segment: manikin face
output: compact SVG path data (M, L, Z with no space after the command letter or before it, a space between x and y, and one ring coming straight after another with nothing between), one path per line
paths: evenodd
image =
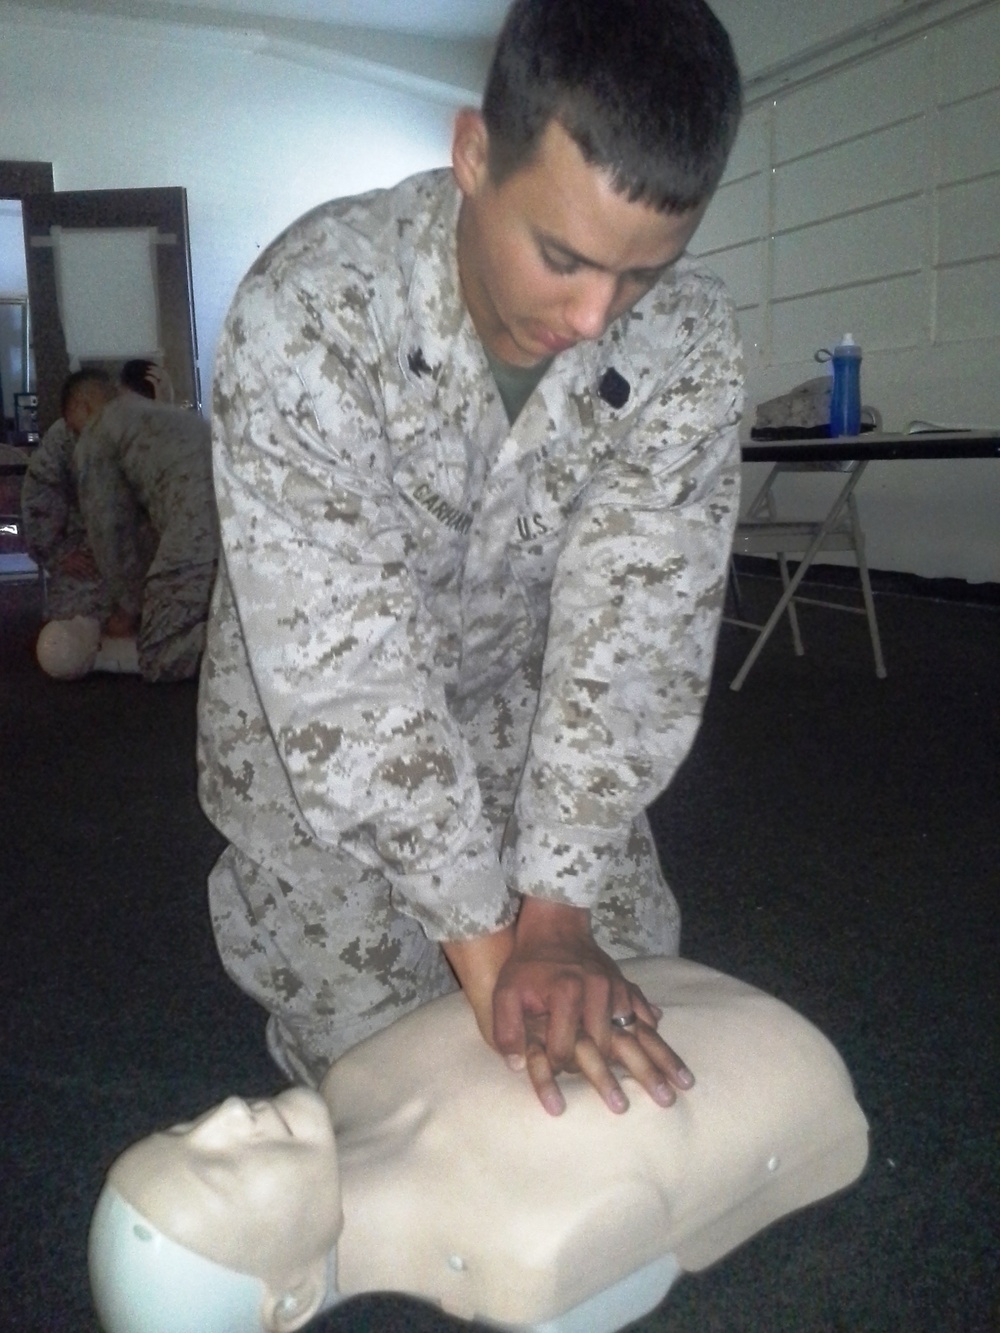
M662 213L615 192L605 172L588 164L574 141L557 122L549 123L533 160L496 187L488 170L488 135L480 115L464 110L456 121L453 149L454 174L464 197L458 225L458 261L463 293L478 335L489 352L508 365L527 367L583 341L598 339L609 325L634 305L682 254L703 215L703 206L681 214Z
M293 1088L272 1099L248 1102L233 1096L197 1120L151 1136L122 1154L107 1177L118 1192L165 1235L207 1258L239 1272L250 1273L276 1285L333 1249L342 1223L338 1172L332 1127L325 1102L308 1088Z

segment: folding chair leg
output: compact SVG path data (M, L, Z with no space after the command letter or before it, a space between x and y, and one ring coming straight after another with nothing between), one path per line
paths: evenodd
M877 678L884 679L888 674L884 663L878 625L866 557L864 539L856 506L854 495L850 494L847 502L862 592L872 645Z
M776 504L772 493L772 489L780 472L780 465L775 464L771 469L765 481L747 509L746 515L747 519L758 519L763 513L773 520L776 516Z
M733 558L731 557L729 562L728 571L728 582L733 604L737 619L743 620L743 609L739 581Z
M777 521L777 509L772 489L779 472L777 464L771 471L765 484L751 508L751 515L757 518L762 512L772 521ZM793 649L796 656L803 656L804 652L797 612L794 600L788 600L787 611L792 637ZM786 553L779 551L777 557L784 591L788 592L790 577Z
M794 599L789 599L787 606L787 613L791 629L793 645L795 656L804 656L804 649L800 631L797 610ZM784 590L786 593L790 585L790 579L786 553L778 552L778 561Z
M864 471L865 466L862 462L851 474L839 496L832 506L816 535L801 558L795 572L770 616L761 630L745 661L730 685L730 690L739 692L746 677L785 610L790 607L795 593L823 543L827 533L833 528Z

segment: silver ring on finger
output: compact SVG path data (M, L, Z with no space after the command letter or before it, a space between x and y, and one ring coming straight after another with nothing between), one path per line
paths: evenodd
M627 1030L633 1027L637 1024L637 1016L634 1010L622 1015L612 1015L611 1020L611 1024L616 1028L620 1030Z

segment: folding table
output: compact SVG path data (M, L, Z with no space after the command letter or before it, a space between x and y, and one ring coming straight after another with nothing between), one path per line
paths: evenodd
M860 466L838 474L844 478L826 516L817 526L816 534L804 553L770 616L760 629L751 650L730 686L735 692L740 689L748 673L783 615L789 608L798 588L829 534L836 526L864 470L863 464L879 460L950 459L1000 457L1000 431L923 431L903 434L872 432L850 437L799 439L791 441L746 441L741 446L743 462L794 463L854 462Z

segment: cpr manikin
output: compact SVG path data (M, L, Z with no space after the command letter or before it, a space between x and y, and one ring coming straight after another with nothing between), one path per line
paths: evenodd
M439 1304L446 1312L506 1328L551 1333L609 1333L655 1307L680 1271L705 1268L777 1218L852 1183L867 1157L867 1127L843 1063L824 1036L780 1001L686 959L649 959L624 964L625 975L664 1011L658 1030L694 1071L697 1084L664 1110L633 1083L630 1110L613 1116L584 1079L562 1078L567 1110L557 1118L544 1114L527 1079L513 1073L483 1041L461 993L432 1002L350 1051L330 1071L319 1094L299 1087L260 1103L229 1099L199 1120L150 1137L126 1151L110 1169L91 1227L90 1264L95 1300L105 1333L290 1333L339 1300L364 1292L399 1290Z
M52 678L70 681L77 680L94 671L115 673L138 674L139 668L135 638L102 637L100 621L93 617L79 615L68 619L49 621L40 631L36 645L36 657L41 668Z

